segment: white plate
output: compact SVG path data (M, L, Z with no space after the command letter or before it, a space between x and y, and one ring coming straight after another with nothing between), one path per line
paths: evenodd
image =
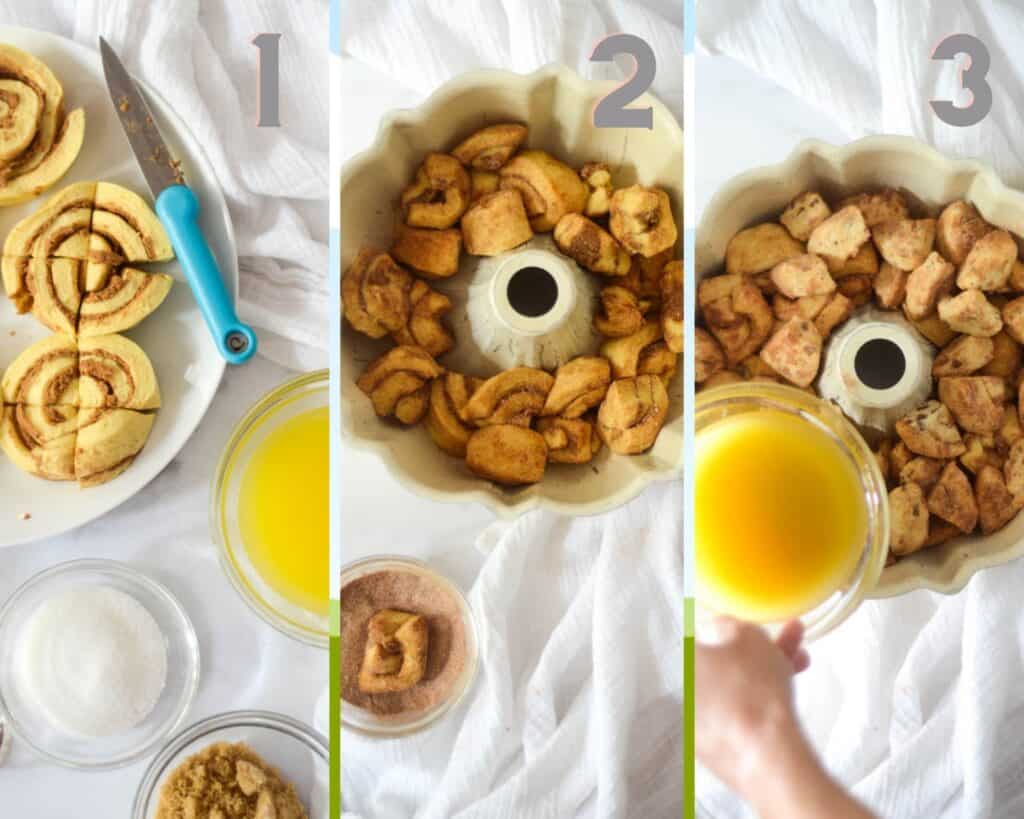
M146 447L129 470L108 484L83 491L72 483L52 483L21 472L0 453L0 547L24 543L66 532L105 514L136 494L176 456L202 419L218 387L225 368L186 281L174 263L139 267L171 273L177 280L164 304L139 326L125 333L143 347L154 364L164 400ZM83 149L67 175L46 194L21 205L0 209L0 242L18 220L37 209L47 196L76 181L97 179L119 183L152 200L108 97L98 52L52 34L0 25L0 42L12 44L40 58L53 70L64 88L66 110L83 107L87 116ZM144 88L158 126L170 149L181 161L186 178L202 205L201 224L232 296L237 292L237 256L229 214L210 165L184 123L152 89ZM30 315L18 316L7 298L0 294L0 370L5 369L24 348L50 333ZM32 517L22 521L23 512Z

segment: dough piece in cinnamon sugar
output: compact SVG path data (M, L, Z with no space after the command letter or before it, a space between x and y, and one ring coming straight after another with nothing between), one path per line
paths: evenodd
M341 290L343 310L344 315L354 329L372 338L382 338L390 333L399 331L406 325L411 307L410 292L413 281L411 276L386 253L376 248L364 247L342 277Z
M589 191L587 203L584 209L584 215L593 218L604 216L609 213L611 199L613 192L612 178L609 166L602 162L588 162L580 170L580 176L587 184Z
M402 611L387 609L378 612L369 620L367 641L358 681L361 691L372 694L393 693L407 690L422 681L426 669L429 646L429 630L427 620L420 615Z
M548 448L548 461L554 463L581 464L590 462L600 449L602 443L592 420L581 418L570 419L559 417L544 417L537 422L537 430L544 438Z
M400 222L396 227L391 254L397 261L409 266L428 278L446 278L454 275L458 272L462 241L461 231L456 228L441 230L410 227Z
M629 253L650 257L673 247L677 241L678 235L668 194L660 189L635 185L616 190L611 198L609 226L612 234Z
M638 331L629 336L606 341L601 347L600 352L611 364L613 378L626 378L646 373L665 377L667 382L676 371L678 355L669 350L663 338L663 332L660 322L648 319Z
M527 138L528 130L526 126L514 123L503 123L488 126L473 133L452 150L452 155L462 163L476 170L487 171L496 171L503 166Z
M391 335L398 345L420 346L435 358L450 350L454 345L454 338L442 321L442 316L451 309L451 301L447 296L432 289L423 281L415 280L410 293L411 310L406 326Z
M527 367L517 367L502 372L488 379L476 389L462 409L461 415L464 421L479 426L502 425L510 424L528 427L534 416L540 414L555 381L554 377L543 370Z
M726 248L725 266L727 275L753 276L770 270L782 261L807 252L805 245L792 237L785 228L775 222L767 222L740 231L731 238Z
M801 242L807 242L815 228L832 215L832 210L818 192L807 191L799 195L792 200L780 216L780 223L786 228L793 238Z
M620 454L639 454L650 448L655 442L667 416L669 401L668 393L661 379L652 375L641 375L634 378L621 379L612 383L598 413L598 432L611 451Z
M502 189L518 191L521 195L534 232L550 232L566 213L582 213L589 198L589 188L574 170L544 151L536 150L526 150L514 157L500 171Z
M775 323L772 311L758 287L745 276L738 274L726 274L702 280L698 287L698 304L708 329L725 350L728 366L733 366L759 350L771 333Z
M879 224L907 219L909 215L909 207L905 197L898 191L891 188L885 188L874 192L866 192L850 196L845 198L837 204L836 209L841 209L850 205L855 205L862 213L867 226L871 228Z
M974 206L965 201L961 200L950 203L943 209L937 221L936 230L936 247L943 257L953 264L959 266L964 262L976 242L995 228L982 218Z
M814 323L805 319L794 317L778 328L760 352L760 357L766 364L792 384L801 387L808 387L817 376L821 364L822 337Z
M663 335L669 351L678 354L683 352L683 263L679 260L673 260L666 265L662 274L662 294L661 317Z
M461 411L472 394L483 382L481 379L450 371L432 381L428 413L424 422L430 436L438 447L449 454L458 457L464 457L467 443L475 428L468 425L461 419Z
M630 257L614 237L594 222L581 214L573 213L562 217L555 227L553 237L559 249L589 271L610 276L625 276L630 270Z
M618 285L611 285L601 289L599 297L602 309L593 319L593 327L601 334L610 338L616 338L632 335L644 325L645 316L652 306L651 301L641 298L634 292Z
M461 227L464 244L467 252L477 256L494 256L523 244L532 238L533 232L520 193L515 190L500 190L483 196L470 207L462 218Z
M639 255L632 255L630 271L627 275L617 280L616 284L627 288L642 298L657 302L661 297L661 280L665 265L674 258L674 249L670 248L649 258Z
M699 384L707 382L717 374L724 370L726 365L724 352L716 340L705 330L701 328L695 328L695 381Z
M470 177L463 165L453 156L437 153L429 153L418 170L414 182L403 191L400 200L406 223L412 227L443 229L449 228L456 224L468 207L470 199Z
M499 188L500 182L500 177L498 172L473 170L470 172L471 184L471 195L470 202L473 204L485 195L496 192Z
M904 219L897 221L882 222L871 227L871 235L883 259L899 269L911 271L923 264L933 248L936 231L936 219L924 219L918 220Z
M529 427L512 424L498 424L485 427L475 432L468 441L466 452L466 465L476 475L506 486L515 486L536 483L543 479L548 458L548 448L544 436Z
M603 356L579 356L560 366L556 371L553 384L548 394L541 412L542 416L558 416L570 419L578 418L601 403L611 382L611 363Z
M403 345L392 349L372 363L358 379L357 385L371 400L376 414L381 418L393 417L402 424L411 425L418 423L427 411L431 380L445 372L424 349L418 347Z

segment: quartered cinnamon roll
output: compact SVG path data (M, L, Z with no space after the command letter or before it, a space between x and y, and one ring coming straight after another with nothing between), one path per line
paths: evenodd
M557 417L549 417L538 420L537 429L544 438L548 448L548 461L556 463L580 464L589 463L601 448L601 440L592 420L581 418L572 419Z
M440 229L450 228L458 221L469 205L471 185L469 175L458 159L446 154L431 153L426 158L417 173L415 180L401 195L401 204L407 224L412 227Z
M18 405L0 407L0 448L17 467L28 473L53 481L69 481L75 479L74 456L78 424L78 408L70 406L50 406L46 407Z
M545 416L559 416L570 419L577 418L602 402L611 380L611 366L608 360L599 356L579 356L560 366L556 371L553 384L548 394L541 413Z
M96 261L102 261L105 254L114 253L123 261L133 263L167 261L174 257L173 249L161 223L147 203L137 193L115 184L100 181L96 186L91 225L90 258Z
M462 218L461 227L467 253L479 256L494 256L519 246L532 238L533 232L520 193L514 190L500 190L483 196L470 207Z
M501 188L517 190L521 195L534 232L550 232L566 213L582 213L589 198L588 186L573 169L541 150L525 150L514 157L500 169Z
M79 397L78 352L74 338L56 333L32 345L21 353L9 366L0 381L0 387L4 404L13 405L21 404L33 406L77 406Z
M660 322L648 319L638 331L629 336L610 340L603 345L600 353L610 361L614 379L627 378L643 374L650 374L660 376L668 383L676 371L678 364L678 355L669 350L663 338L663 332Z
M108 482L124 472L133 463L148 441L156 415L127 409L113 408L80 409L74 461L74 475L82 488L96 486Z
M77 331L79 336L84 338L121 332L137 325L158 308L167 296L173 284L173 278L167 274L148 273L132 268L121 268L118 272L110 276L102 289L89 293L82 301L78 319Z
M79 339L79 405L84 408L117 408L139 410L151 410L159 408L161 404L160 390L152 363L143 349L123 335L107 335Z
M411 276L386 253L375 248L366 247L361 250L352 264L343 274L341 288L344 316L355 329L372 338L381 338L388 334L401 330L407 323L410 310L410 291L413 282Z
M630 257L614 237L594 222L579 213L572 213L562 217L554 228L554 239L560 250L591 272L612 276L625 276L630 271Z
M78 156L84 139L85 117L83 109L76 109L65 115L63 88L51 70L37 58L15 47L0 44L0 206L13 205L38 195L53 186L67 171Z
M454 338L441 319L452 307L451 301L447 296L432 289L424 281L416 280L413 284L410 294L411 309L407 325L391 335L397 344L421 347L435 358L450 350L454 345Z
M79 288L79 261L68 259L33 258L28 260L25 281L32 303L32 314L44 325L54 332L72 336L76 333L78 317L81 304L81 296Z
M651 301L641 298L634 292L618 285L603 287L600 293L602 312L594 316L593 325L598 332L609 338L618 338L633 334L643 326L646 314L652 307Z
M424 349L418 347L403 345L391 349L367 368L358 380L357 385L371 399L376 414L381 417L393 417L403 424L410 425L418 423L423 417L427 410L431 380L441 375L444 371Z
M88 181L71 184L49 197L38 210L18 222L6 237L3 252L4 257L60 257L74 259L88 259L93 204L97 187L97 183ZM14 297L9 287L8 296Z
M621 454L637 454L645 451L653 445L666 419L669 402L668 393L662 380L652 375L641 375L634 378L621 379L613 382L598 413L598 431L602 439L612 451Z

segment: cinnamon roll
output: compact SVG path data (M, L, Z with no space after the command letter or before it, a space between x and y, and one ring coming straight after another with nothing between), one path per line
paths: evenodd
M149 357L136 343L118 334L79 339L79 405L84 408L117 408L139 410L152 410L161 407L161 397L156 375Z
M479 256L494 256L518 246L531 239L533 232L519 192L514 190L500 190L494 193L486 194L471 206L462 218L461 227L467 253Z
M586 184L573 169L543 151L537 150L527 150L513 157L500 171L502 189L517 190L521 195L534 232L551 231L566 213L582 213L589 198L589 190Z

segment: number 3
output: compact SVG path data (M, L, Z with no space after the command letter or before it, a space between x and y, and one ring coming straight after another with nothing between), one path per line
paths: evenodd
M979 123L987 116L991 109L993 101L992 90L985 78L991 66L991 59L988 49L982 41L972 35L960 33L948 36L937 45L932 55L932 59L946 61L955 59L959 54L967 54L968 62L967 67L961 70L961 86L971 94L973 100L965 107L958 107L948 100L931 100L930 104L938 117L947 124L959 127L968 127Z
M635 35L621 33L607 36L597 44L590 58L591 62L612 62L616 55L623 53L633 56L635 63L634 73L627 81L600 100L594 109L593 119L595 127L625 127L653 129L653 109L649 107L641 109L631 109L626 107L650 88L656 73L656 58L652 48L646 41Z

